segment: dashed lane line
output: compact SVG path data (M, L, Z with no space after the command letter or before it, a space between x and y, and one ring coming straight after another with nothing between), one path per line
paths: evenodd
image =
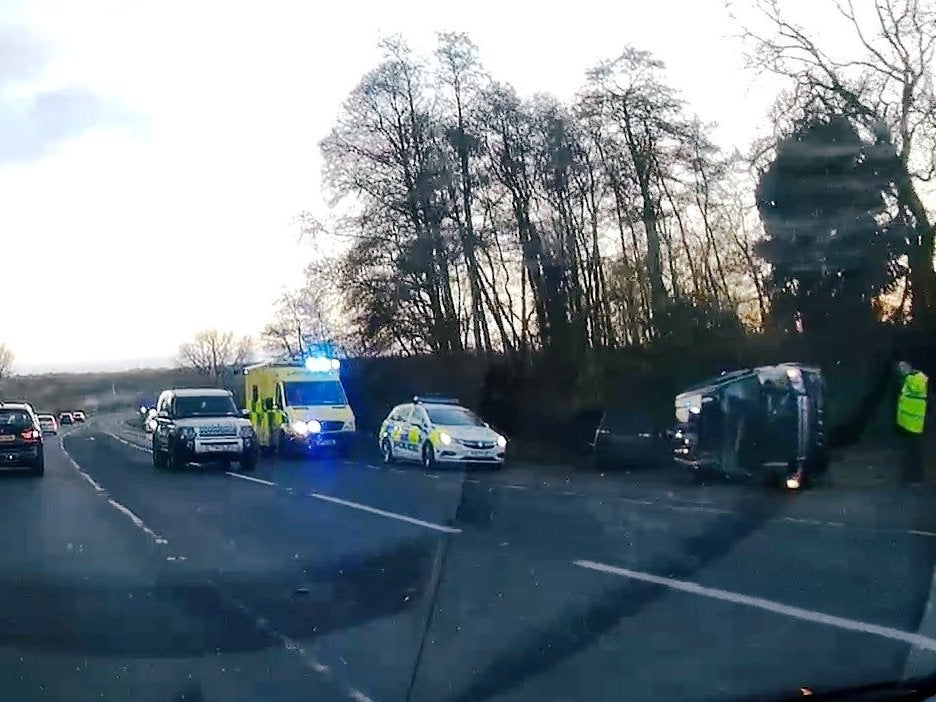
M320 500L329 502L350 508L371 513L376 515L398 520L441 532L454 534L461 533L461 529L418 519L405 515L376 508L363 504L315 492L309 493L310 497Z
M695 583L622 568L587 560L578 560L573 563L580 567L661 586L704 597L728 602L767 611L791 618L903 642L930 651L936 651L936 640L925 636L888 627L791 606L770 600L721 589L702 586Z
M274 487L277 486L277 483L236 472L230 471L225 471L225 474L235 478L256 483Z
M111 438L119 442L137 450L149 453L152 453L152 449L126 440L110 432L103 432Z

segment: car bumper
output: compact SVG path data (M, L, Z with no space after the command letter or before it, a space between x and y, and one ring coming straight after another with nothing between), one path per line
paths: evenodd
M257 443L251 439L236 437L203 440L199 439L185 441L176 445L175 449L179 458L185 462L198 463L206 463L232 460L237 461L257 455L258 451Z
M0 447L0 467L11 466L19 466L30 465L37 461L41 453L41 449L37 446L19 447Z
M498 466L503 464L505 457L505 449L498 447L491 449L471 449L453 444L448 446L436 447L435 452L436 461L440 463L457 463L494 465Z
M355 439L357 433L350 431L340 431L338 432L330 432L311 434L305 436L297 435L286 435L286 439L291 448L299 450L320 450L342 448L350 446Z

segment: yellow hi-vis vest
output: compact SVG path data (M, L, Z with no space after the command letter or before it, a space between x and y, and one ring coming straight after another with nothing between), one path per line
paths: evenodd
M926 411L928 378L924 373L917 371L909 374L905 377L897 406L897 424L908 432L918 434L923 432L925 415Z

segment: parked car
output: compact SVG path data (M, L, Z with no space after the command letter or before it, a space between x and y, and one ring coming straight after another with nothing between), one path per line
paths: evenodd
M669 459L671 452L669 439L658 428L649 414L638 411L614 409L603 412L591 446L595 463L599 468L610 469L632 467L647 467L656 466Z
M58 423L54 415L48 414L39 414L37 416L43 435L56 435L58 432Z
M82 423L86 421L86 416L84 411L73 411L71 413L75 422Z
M59 414L58 421L61 426L74 424L74 419L73 415L69 412L63 412Z
M38 418L30 405L23 403L12 403L0 402L0 466L14 466L27 468L33 475L40 476L44 474L44 458L42 438L43 433Z

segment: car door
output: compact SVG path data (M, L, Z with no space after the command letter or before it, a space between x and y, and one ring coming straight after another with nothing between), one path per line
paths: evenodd
M172 397L171 395L162 395L157 403L156 428L154 435L154 441L159 450L165 451L168 450L168 438L171 427L170 408Z
M410 457L416 459L421 459L421 452L423 443L428 434L429 420L424 408L418 406L414 406L407 423L406 433L407 437L408 448L410 452Z
M392 426L390 430L390 434L394 449L394 453L399 457L403 459L412 459L414 455L409 443L409 431L410 421L414 409L412 405L407 405L400 408L399 412L395 412L392 419Z

